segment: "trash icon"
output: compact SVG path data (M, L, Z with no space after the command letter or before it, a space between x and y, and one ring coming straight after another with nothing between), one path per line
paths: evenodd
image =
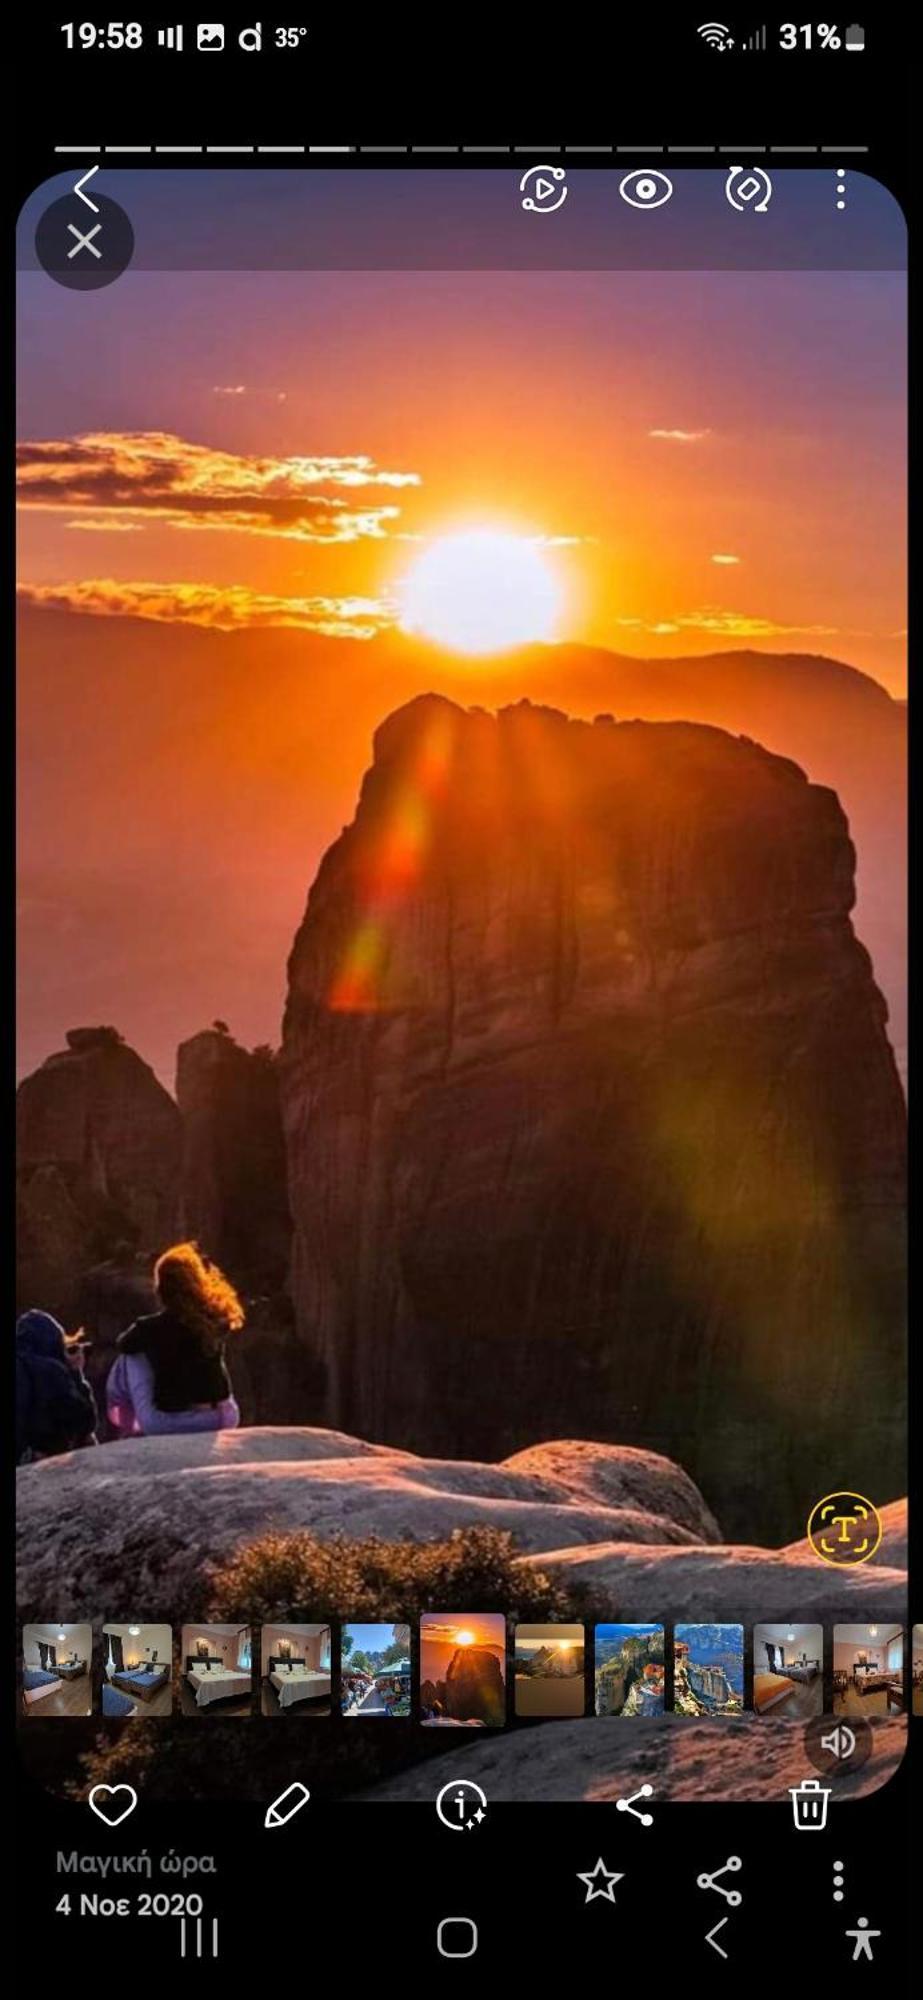
M806 1779L797 1787L789 1787L796 1830L823 1830L826 1826L828 1802L831 1795L830 1788L822 1787L817 1779Z

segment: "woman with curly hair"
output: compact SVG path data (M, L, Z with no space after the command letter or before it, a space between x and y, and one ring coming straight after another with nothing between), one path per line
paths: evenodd
M243 1325L245 1314L235 1290L223 1273L202 1254L193 1242L185 1242L164 1251L154 1267L154 1282L161 1310L136 1320L118 1337L118 1355L107 1381L107 1410L110 1422L120 1436L197 1432L238 1427L240 1418L225 1359L226 1340Z

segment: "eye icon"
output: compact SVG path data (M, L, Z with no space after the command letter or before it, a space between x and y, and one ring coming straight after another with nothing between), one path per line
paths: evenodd
M636 170L624 177L620 184L619 193L628 204L638 209L653 209L665 204L672 197L673 185L666 173L650 170Z

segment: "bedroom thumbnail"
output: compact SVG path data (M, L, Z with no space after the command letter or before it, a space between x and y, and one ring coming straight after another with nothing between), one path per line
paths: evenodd
M252 1646L250 1626L230 1624L184 1625L181 1637L180 1704L183 1715L218 1715L224 1717L249 1717L252 1712Z
M665 1693L664 1628L659 1624L628 1624L602 1623L595 1626L594 1708L596 1716L650 1716L663 1714Z
M427 1613L421 1617L420 1701L422 1722L427 1726L504 1727L506 1719L506 1622L503 1614L472 1614L458 1615Z
M823 1713L823 1631L820 1625L766 1623L755 1625L753 1639L753 1706L756 1713L778 1715L788 1720L807 1721Z
M173 1707L173 1689L172 1628L166 1624L107 1623L103 1625L101 1713L110 1719L170 1717Z
M581 1718L585 1711L584 1663L586 1657L583 1625L559 1624L533 1625L521 1624L516 1627L514 1645L514 1699L516 1716L527 1718Z
M411 1713L411 1653L410 1626L405 1623L346 1623L341 1631L341 1707L343 1715L350 1718L382 1717L409 1718Z
M329 1716L331 1712L331 1629L329 1623L265 1625L261 1635L261 1712L265 1717L291 1714Z
M86 1717L92 1711L92 1627L88 1624L53 1623L25 1625L22 1636L22 1708L26 1715L44 1717Z
M859 1716L869 1720L902 1711L904 1706L903 1671L904 1631L898 1624L874 1623L866 1625L836 1625L833 1634L833 1711L838 1715Z

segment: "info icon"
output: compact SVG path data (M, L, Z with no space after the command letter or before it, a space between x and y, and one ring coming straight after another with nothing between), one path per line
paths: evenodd
M471 1780L456 1780L443 1786L436 1798L436 1810L440 1821L452 1831L473 1830L482 1824L486 1815L487 1799L481 1788Z
M823 1561L836 1566L854 1566L867 1562L880 1546L883 1530L881 1517L873 1504L863 1496L852 1492L838 1492L826 1496L814 1506L808 1521L807 1534L813 1550Z
M814 1718L805 1729L803 1739L805 1752L813 1768L824 1778L835 1782L838 1777L857 1772L869 1758L873 1742L872 1726L867 1719L852 1714L846 1719L827 1714Z
M53 202L42 214L36 229L35 248L38 261L49 276L62 286L77 291L91 291L105 287L120 277L131 261L135 245L134 233L129 217L118 203L94 191L92 205L74 191Z

